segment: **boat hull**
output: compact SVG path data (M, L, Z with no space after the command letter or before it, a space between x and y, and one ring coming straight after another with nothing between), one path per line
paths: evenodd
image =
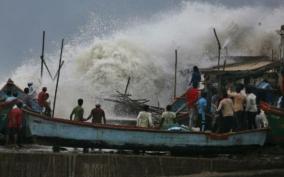
M216 134L195 132L176 132L162 131L151 129L144 129L132 127L128 127L108 125L95 125L88 123L76 123L68 120L44 118L37 114L25 112L26 127L28 131L29 137L35 137L42 142L46 142L45 144L61 146L82 147L107 148L124 149L158 150L178 150L207 149L220 149L236 147L263 146L266 139L267 129L225 134L220 135Z
M273 144L284 145L284 117L278 116L279 115L268 114L268 121L271 128L271 130L268 135L268 143Z
M268 135L267 142L267 143L271 144L284 145L284 109L274 107L266 103L261 103L260 106L265 112L266 113L269 124L269 126L271 130Z

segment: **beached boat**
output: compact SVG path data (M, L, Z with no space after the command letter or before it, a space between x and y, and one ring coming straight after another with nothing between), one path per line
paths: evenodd
M155 129L147 129L129 126L105 125L77 122L64 119L52 118L44 117L39 114L27 111L25 111L25 127L27 131L27 138L32 137L37 143L58 146L83 147L126 149L153 150L167 150L198 151L215 152L237 150L241 150L244 148L259 146L263 146L266 140L268 129L253 130L234 133L220 134L196 132L179 132L163 131Z
M270 128L271 126L271 131L269 132L267 142L273 144L275 144L284 145L284 109L281 109L270 105L266 103L261 103L260 105L261 107L265 112L266 113L269 124Z
M207 133L201 132L177 131L163 131L156 129L145 129L132 126L106 125L96 125L86 122L77 122L64 119L53 118L47 117L37 112L26 110L24 110L24 122L25 138L29 140L30 138L35 143L54 146L81 147L107 148L124 149L149 150L161 150L197 152L215 153L235 151L239 151L250 147L263 146L266 140L267 129L245 131L241 132L235 132L224 134ZM11 89L19 95L24 93L13 83L6 84L0 92L7 89ZM6 108L7 104L2 102L2 108Z
M205 75L206 80L205 82L210 86L214 84L222 88L222 87L226 87L228 83L234 84L235 83L243 83L247 85L253 84L254 85L265 78L270 81L271 86L274 88L278 88L278 74L282 65L279 60L272 60L267 57L258 56L260 57L240 57L239 59L235 56L235 62L231 64L225 65L218 69L218 67L214 67L209 69L205 69L201 72ZM260 103L269 101L275 104L281 94L279 89L264 89L261 87L255 87L254 91L257 96L257 100L260 104L260 107L264 110L267 115L268 120L270 129L268 136L267 143L272 144L284 144L284 109L279 109L268 104Z

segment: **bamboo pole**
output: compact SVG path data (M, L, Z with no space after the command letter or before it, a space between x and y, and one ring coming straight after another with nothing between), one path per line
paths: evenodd
M49 75L52 80L53 78L53 77L44 59L43 58L43 63L48 72Z
M54 81L57 77L59 71L62 67L64 63L64 61L62 61L60 66L53 78Z
M59 81L61 68L62 59L63 49L64 43L64 39L62 39L61 49L59 62L58 71L57 81L56 83L55 94L52 113L52 118L54 118L55 107L56 103L57 93Z
M131 77L128 77L127 85L126 86L124 94L126 95L128 90L129 82L130 84Z
M175 51L175 74L174 78L175 76L174 81L174 98L176 98L176 94L177 90L176 92L177 88L177 67L178 53L177 48Z
M43 73L43 64L44 56L45 42L45 31L43 31L42 46L42 52L40 57L41 59L41 75L40 76L42 81Z
M215 37L217 41L218 47L218 71L220 68L220 63L221 51L221 47L220 40L219 39L215 28L213 28L213 30Z
M280 32L281 40L281 54L280 52L281 57L281 61L283 64L284 60L284 25L282 25L281 28Z
M280 47L280 53L279 57L281 62L283 62L284 60L284 26L283 24L278 32L277 32L280 36L281 38L280 45L279 49Z
M225 71L226 65L226 60L224 60L223 67L223 71Z
M53 77L46 63L44 58L45 44L45 31L43 31L42 46L42 52L40 57L41 59L41 74L40 76L42 81L43 73L44 66L46 68L49 75L52 80L53 78Z

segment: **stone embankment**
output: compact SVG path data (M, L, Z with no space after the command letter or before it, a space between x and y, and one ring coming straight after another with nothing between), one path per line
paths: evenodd
M182 157L160 156L152 156L146 155L142 156L134 155L104 154L87 154L36 152L2 152L0 155L0 177L147 177L170 176L175 176L192 175L195 177L200 177L196 174L201 174L201 176L214 177L230 177L232 176L249 177L257 176L262 177L271 176L275 177L283 174L284 160L283 156L263 157L264 156L251 158L243 156L243 158L219 157L212 158Z

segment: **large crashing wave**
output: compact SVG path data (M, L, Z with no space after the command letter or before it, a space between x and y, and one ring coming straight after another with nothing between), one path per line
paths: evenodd
M263 7L246 7L234 9L222 6L199 3L184 2L180 9L157 15L147 21L131 23L123 29L103 37L94 37L92 32L93 26L84 34L76 37L65 46L63 59L65 63L61 75L59 87L56 115L68 116L78 97L85 98L85 108L88 112L94 104L99 102L111 113L110 104L103 101L103 98L108 97L117 90L123 92L129 75L131 79L129 91L133 96L150 99L152 104L156 103L158 98L163 106L170 102L173 94L174 48L179 50L179 70L183 70L195 65L206 67L217 63L214 59L217 53L217 48L213 33L213 26L217 31L224 47L229 47L229 55L270 55L272 49L278 50L279 38L274 30L279 29L284 16L283 8L271 9ZM54 91L55 82L50 80L45 72L45 78L40 83L39 76L39 59L33 59L18 68L11 77L19 86L24 87L28 81L33 81L38 87L47 86L52 96ZM54 74L58 65L59 51L48 55L47 62ZM187 85L187 76L179 75L178 80L178 94L182 93ZM91 34L86 42L79 42L81 37L86 38L86 34Z

